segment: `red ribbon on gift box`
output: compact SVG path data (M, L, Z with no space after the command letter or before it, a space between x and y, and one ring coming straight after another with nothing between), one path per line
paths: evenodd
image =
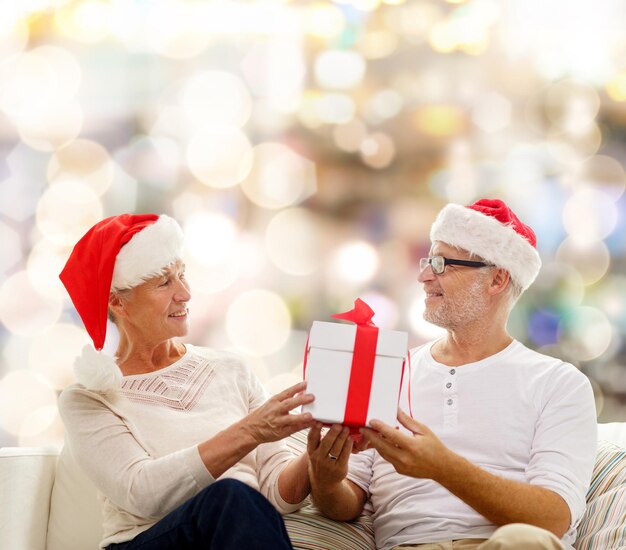
M356 298L353 310L331 316L335 318L353 322L357 325L351 369L343 424L350 427L360 427L366 424L368 410L376 356L376 351L379 329L371 320L375 313L362 299Z

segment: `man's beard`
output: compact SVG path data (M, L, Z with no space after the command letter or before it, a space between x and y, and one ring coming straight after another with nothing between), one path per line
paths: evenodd
M439 304L427 306L424 311L424 319L433 324L449 330L454 330L460 328L480 319L484 319L488 309L487 295L485 295L484 282L483 278L476 278L471 284L456 291L453 300L447 292L439 300Z

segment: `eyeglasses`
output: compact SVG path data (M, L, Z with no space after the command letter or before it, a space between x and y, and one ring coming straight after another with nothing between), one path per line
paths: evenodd
M455 265L478 268L481 267L486 267L490 265L484 262L455 259L451 259L441 256L432 256L434 257L422 258L421 257L419 265L421 273L429 264L434 274L439 275L443 274L447 265Z

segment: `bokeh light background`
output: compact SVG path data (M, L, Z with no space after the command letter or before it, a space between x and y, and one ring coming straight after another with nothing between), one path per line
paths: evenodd
M303 348L311 322L349 308L358 295L373 305L379 326L408 330L414 346L441 333L422 320L423 293L416 279L418 259L429 251L428 229L439 209L448 201L467 203L484 196L503 198L536 230L544 268L538 280L518 304L509 327L514 335L529 346L574 363L593 380L601 421L624 420L626 403L626 196L626 2L619 0L447 0L189 1L177 0L20 0L0 2L0 445L60 444L64 433L55 408L58 391L73 380L72 361L88 338L57 276L75 241L101 217L126 212L163 212L178 218L186 233L188 274L193 290L191 343L241 350L271 392L300 379ZM105 349L115 349L114 330Z

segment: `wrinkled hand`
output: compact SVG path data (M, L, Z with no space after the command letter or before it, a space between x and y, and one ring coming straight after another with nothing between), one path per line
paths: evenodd
M306 382L300 382L270 398L267 402L250 413L240 423L243 429L259 444L280 440L313 424L313 419L311 413L295 414L290 414L290 411L299 406L313 402L314 395L304 393Z
M413 419L399 409L398 414L398 419L402 425L412 432L412 435L407 435L380 421L374 419L370 423L373 429L365 428L361 430L363 436L386 460L392 464L398 473L417 478L437 479L438 475L445 467L446 459L451 452L428 427Z
M347 476L349 458L353 445L353 441L349 434L349 429L338 424L334 424L322 438L321 434L322 424L317 421L311 428L308 435L307 448L309 459L309 474L312 484L328 487L341 482Z

